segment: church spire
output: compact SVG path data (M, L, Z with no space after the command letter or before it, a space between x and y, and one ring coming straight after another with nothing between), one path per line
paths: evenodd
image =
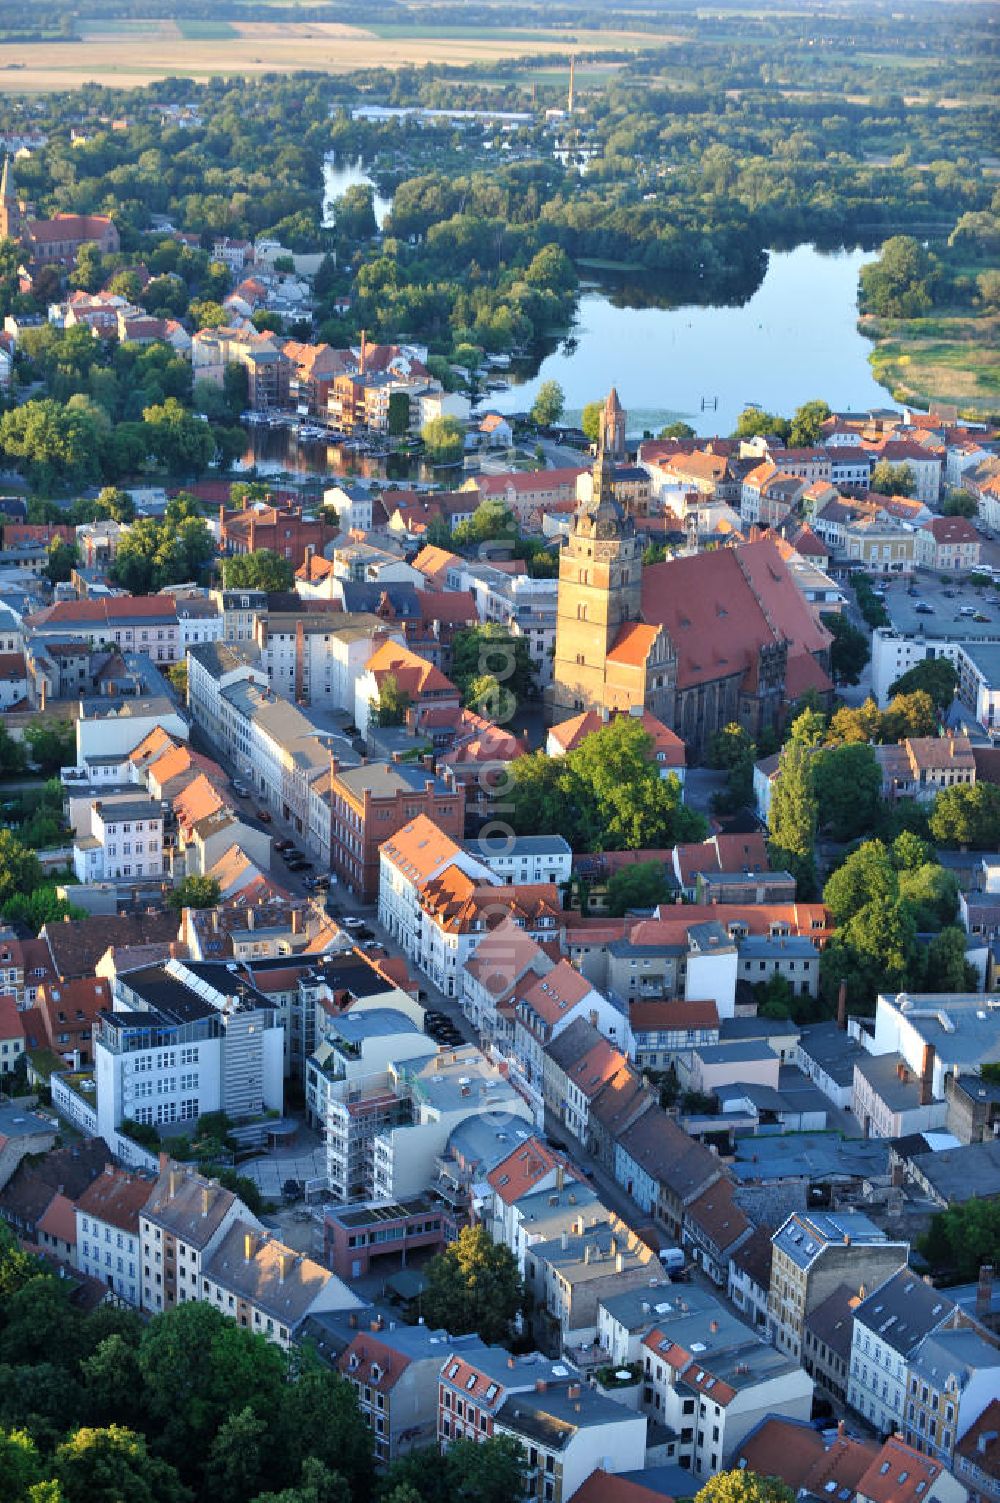
M22 230L20 209L9 155L5 154L0 182L0 238L9 238L16 241L20 240Z

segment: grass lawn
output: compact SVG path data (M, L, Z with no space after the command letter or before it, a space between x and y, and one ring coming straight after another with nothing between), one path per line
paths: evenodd
M176 24L183 38L191 40L216 40L233 38L238 35L237 29L230 22L193 19L179 19Z
M1000 408L1000 315L974 317L964 313L959 316L940 315L914 320L862 320L862 330L877 340L868 360L878 381L890 388L896 400L923 405L932 401L956 404L964 415L972 416L996 413Z

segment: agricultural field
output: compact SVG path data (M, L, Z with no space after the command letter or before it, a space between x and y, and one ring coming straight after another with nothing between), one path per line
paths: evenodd
M346 73L354 70L435 64L486 65L510 58L548 56L564 61L569 50L636 51L672 40L666 35L614 30L505 28L481 30L465 27L382 26L367 28L339 23L275 22L116 19L79 22L76 41L0 44L0 92L32 93L77 88L90 81L116 87L137 87L171 75L200 79L220 74L246 76L304 70Z

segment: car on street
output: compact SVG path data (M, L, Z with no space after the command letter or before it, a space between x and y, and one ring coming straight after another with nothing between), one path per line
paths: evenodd
M271 821L271 815L269 811L262 807L257 807L255 810L255 815L262 823L269 824Z
M345 927L352 929L359 929L365 927L363 919L353 916L346 916L342 921Z
M972 619L978 623L989 623L992 619L988 614L981 612L976 612Z
M232 785L232 790L235 795L240 798L245 798L249 796L250 790L245 784L237 780L233 780Z
M294 849L294 843L291 839L285 838L280 838L273 841L274 849L280 853Z
M923 615L934 614L934 608L925 601L918 600L913 607L915 613Z

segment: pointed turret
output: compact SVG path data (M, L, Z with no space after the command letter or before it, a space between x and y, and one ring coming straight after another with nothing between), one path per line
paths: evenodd
M625 433L626 415L620 403L616 389L612 387L606 400L601 419L601 446L611 457L614 462L624 461L626 454L626 446Z
M0 180L0 237L20 241L22 234L21 214L9 155L5 155Z

